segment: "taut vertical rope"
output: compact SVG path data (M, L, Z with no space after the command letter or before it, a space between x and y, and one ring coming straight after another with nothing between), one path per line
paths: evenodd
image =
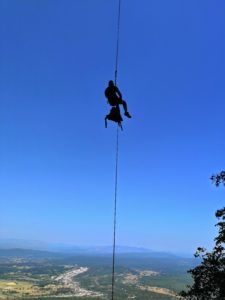
M120 23L121 7L121 0L119 0L118 8L118 12L117 29L117 35L116 52L115 69L115 85L117 84L117 80L118 66L119 50L119 46L120 30Z
M116 242L116 238L117 210L117 191L118 171L118 164L119 144L119 125L117 126L116 143L116 157L115 176L115 182L114 201L114 213L113 232L113 250L112 269L112 290L111 299L114 300L114 295L115 275L115 262ZM121 5L121 0L119 0L118 7L118 11L117 30L117 34L116 51L115 70L115 86L117 83L118 63L119 53L119 45L120 29L120 25Z
M117 208L117 190L118 172L118 163L119 145L119 126L117 126L116 145L116 157L115 176L115 184L114 203L114 222L113 241L113 253L112 272L112 298L110 299L114 300L114 294L115 276L115 261L116 235L116 226Z

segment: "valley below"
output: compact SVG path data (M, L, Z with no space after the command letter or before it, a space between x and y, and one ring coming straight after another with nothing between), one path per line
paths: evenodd
M58 255L36 251L31 252L17 249L12 251L5 251L2 255L0 250L0 300L27 299L37 299L41 300L60 299L81 299L85 300L90 299L111 299L111 259L110 255ZM180 299L179 292L187 287L185 286L191 283L191 279L186 270L191 268L193 264L193 260L174 257L160 257L144 254L135 254L130 253L117 255L115 281L115 296L117 300L133 299L142 300L146 299L159 300L171 300Z

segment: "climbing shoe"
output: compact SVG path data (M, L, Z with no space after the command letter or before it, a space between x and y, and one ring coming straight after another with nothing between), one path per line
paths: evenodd
M129 112L125 112L124 115L129 118L131 118L131 114L130 116Z

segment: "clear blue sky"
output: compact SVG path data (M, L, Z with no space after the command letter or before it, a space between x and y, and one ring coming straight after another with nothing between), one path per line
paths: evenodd
M117 1L109 0L0 0L0 234L0 238L18 238L57 242L73 243L79 245L110 245L112 240L112 226L114 187L116 126L110 122L108 129L104 129L104 116L110 111L103 93L109 79L113 79L115 61ZM153 249L171 251L193 252L197 246L211 246L216 232L214 211L224 206L225 188L216 189L209 180L211 174L224 169L225 137L225 0L184 0L122 0L122 5L118 84L128 105L133 118L124 120L124 131L120 133L119 159L118 214L118 244L147 247Z

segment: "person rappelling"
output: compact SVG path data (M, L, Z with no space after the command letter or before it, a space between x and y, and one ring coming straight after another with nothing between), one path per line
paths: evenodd
M122 130L122 125L121 123L123 120L121 116L120 111L119 105L123 105L124 113L125 116L129 118L131 118L131 116L128 111L127 107L127 103L122 99L122 95L120 91L116 85L114 85L114 83L111 79L108 84L108 86L105 90L105 95L108 100L108 102L112 107L109 114L105 116L105 127L107 127L107 120L110 120L116 122L121 128Z
M124 115L129 118L131 118L131 116L128 111L127 108L127 103L122 99L122 95L120 91L117 86L115 86L113 81L111 79L108 84L108 86L105 91L105 95L108 100L108 103L112 106L120 107L119 106L120 104L123 105L124 111Z

